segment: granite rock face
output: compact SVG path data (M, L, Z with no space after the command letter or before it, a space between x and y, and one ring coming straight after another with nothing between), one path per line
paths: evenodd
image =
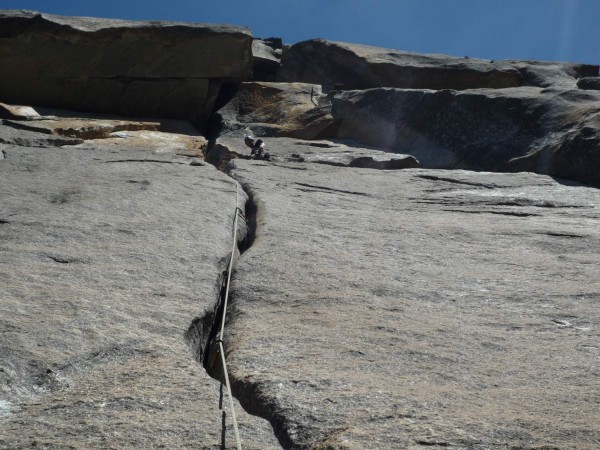
M209 165L191 164L190 156L201 155L201 147L191 151L187 141L199 138L148 130L116 131L103 139L79 139L79 145L53 146L48 134L2 126L0 136L8 130L26 135L21 141L1 145L6 158L0 161L0 336L0 448L235 448L230 414L224 418L219 408L219 387L196 362L184 336L199 318L213 311L220 290L218 283L231 249L231 221L236 205L236 182ZM268 423L248 415L237 405L244 448L279 448ZM244 207L245 194L239 190L239 206Z
M237 395L249 411L269 418L284 448L359 449L446 447L465 448L595 448L599 445L597 363L600 324L597 313L598 291L600 196L597 189L565 185L539 175L413 169L391 172L286 162L273 164L237 159L231 162L232 175L246 187L257 207L257 229L254 243L237 264L227 350Z
M218 26L60 17L13 11L0 13L0 82L0 146L0 448L235 448L231 414L214 378L224 380L217 343L224 342L244 449L384 449L425 448L598 449L599 390L600 194L598 176L600 137L600 97L582 81L598 75L598 65L526 61L489 61L405 52L317 40L286 47L278 39L252 39L246 29ZM60 105L108 113L81 113L43 108L10 96L57 95ZM253 160L242 139L247 132L264 139L271 162ZM218 334L225 292L231 293L224 335ZM235 263L230 291L223 286L232 249ZM232 242L233 218L238 217L238 245ZM163 117L191 117L202 132L187 122ZM141 59L126 59L131 47Z
M223 81L242 81L250 78L252 70L252 38L248 29L232 26L163 22L135 22L119 20L56 16L27 11L2 11L0 17L0 100L10 103L147 117L186 118L203 126L210 113Z

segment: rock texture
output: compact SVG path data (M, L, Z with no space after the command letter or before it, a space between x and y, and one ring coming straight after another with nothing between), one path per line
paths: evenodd
M231 221L236 205L235 182L209 165L190 165L191 160L165 148L165 142L177 143L177 136L155 131L116 132L120 136L87 141L72 147L31 148L35 134L48 147L47 134L16 130L29 136L28 141L2 147L8 158L0 160L0 299L0 448L235 448L230 417L223 418L219 409L219 388L194 359L183 334L201 317L213 310L219 294L219 280L231 247ZM279 448L268 423L238 411L244 448ZM130 138L119 133L152 133L141 138ZM240 190L240 207L246 198Z
M119 20L56 16L27 11L1 11L0 19L0 100L10 103L44 106L76 110L150 117L187 118L203 126L210 113L223 81L239 81L249 79L252 71L252 38L248 29L232 26L163 22L135 22Z
M238 396L250 411L269 418L285 448L360 449L444 447L463 448L597 448L600 442L598 423L598 300L600 195L596 189L560 184L547 177L530 174L501 174L435 170L371 171L303 163L264 163L237 159L232 162L232 175L249 190L258 209L256 240L237 265L233 293L234 303L227 347Z

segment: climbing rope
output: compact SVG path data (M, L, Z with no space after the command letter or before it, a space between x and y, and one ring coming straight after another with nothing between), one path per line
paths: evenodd
M237 242L237 232L238 216L241 215L244 217L242 212L238 205L239 191L239 186L236 181L236 207L233 225L233 239L232 250L227 272L227 277L225 295L223 301L223 310L220 330L217 337L225 381L233 423L236 442L237 450L242 450L241 443L236 415L234 407L232 391L231 389L224 350L223 342L226 314L227 310L230 284L233 264Z

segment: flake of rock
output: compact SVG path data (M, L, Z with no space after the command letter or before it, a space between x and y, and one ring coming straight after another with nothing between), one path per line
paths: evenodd
M39 117L39 113L33 108L29 106L19 105L11 105L4 103L0 103L0 118L7 119L27 119L32 118Z
M600 324L596 311L599 298L600 194L597 189L559 183L548 177L527 173L511 174L412 169L390 172L297 163L268 163L235 159L230 163L232 175L248 189L258 210L255 242L242 256L234 272L231 313L226 343L235 392L249 411L269 418L284 448L371 448L392 449L435 444L468 448L525 447L594 448L600 438L597 426L597 346ZM553 322L557 318L585 318L588 331L567 333Z
M297 83L248 82L239 84L229 102L216 111L214 121L221 135L238 130L248 130L256 136L267 136L294 137L304 139L313 139L332 136L331 128L335 125L331 116L326 97L322 96L321 85Z
M224 419L219 408L219 387L196 362L193 345L183 336L199 318L213 311L220 291L219 280L231 250L231 222L236 206L236 183L211 166L191 167L188 158L166 153L149 158L147 146L152 147L151 140L110 148L105 140L87 141L80 146L45 149L10 146L10 157L0 163L0 260L3 266L0 281L0 332L3 336L0 351L0 448L27 448L33 445L46 448L235 448L230 411ZM237 411L244 448L280 448L267 422L245 413L238 405ZM243 207L245 195L240 191L239 206Z

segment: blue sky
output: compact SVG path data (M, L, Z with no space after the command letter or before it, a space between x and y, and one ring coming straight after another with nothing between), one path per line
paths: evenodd
M296 0L26 0L0 0L0 9L31 9L54 14L117 18L139 20L166 20L233 24L248 26L257 37L281 37L287 44L313 38L322 38L425 53L436 53L494 59L530 59L577 62L600 64L600 0Z

